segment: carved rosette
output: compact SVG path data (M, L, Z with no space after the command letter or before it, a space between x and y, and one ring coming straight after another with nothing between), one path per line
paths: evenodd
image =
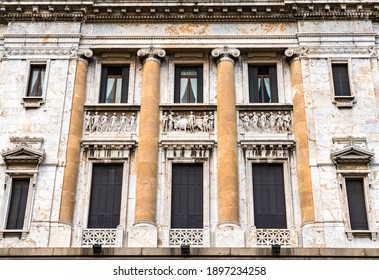
M222 48L217 48L212 50L211 55L218 60L216 61L218 62L225 61L225 60L229 61L234 62L235 59L239 57L240 53L241 52L237 49L227 47L229 46L225 46Z
M166 53L164 49L156 48L155 49L152 45L151 47L143 49L138 50L137 52L137 56L139 57L145 62L149 60L152 60L160 63L160 60L165 57Z

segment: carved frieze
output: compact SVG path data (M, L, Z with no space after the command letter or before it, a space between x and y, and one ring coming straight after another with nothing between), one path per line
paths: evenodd
M94 111L96 112L87 111L85 115L85 123L84 128L85 134L122 134L127 133L136 132L137 120L137 116L135 112L102 112Z
M179 158L185 158L192 159L197 160L195 159L203 160L209 158L211 150L212 150L215 144L214 141L203 141L199 142L191 141L192 142L184 141L186 142L178 141L162 141L161 146L166 154L166 158L172 158L170 159Z
M162 132L165 133L181 132L186 133L194 133L203 132L210 133L214 132L215 122L215 117L213 111L193 112L195 111L184 112L164 111L161 121Z
M292 123L291 111L273 111L269 112L265 111L257 112L259 111L249 111L241 112L240 110L239 117L239 131L247 133L251 132L258 133L291 133L293 124Z
M81 49L74 47L69 48L65 47L48 47L44 48L38 47L11 47L13 48L5 47L1 53L1 58L12 58L32 56L43 57L50 57L73 58L78 58L82 57L87 58L91 58L93 54L92 50L88 49Z
M87 154L87 159L128 159L130 156L130 151L134 148L136 143L132 141L114 142L116 141L103 142L83 141L84 150Z
M278 159L289 158L291 152L294 148L294 141L278 142L241 142L241 146L244 152L247 159Z
M296 48L290 48L285 51L285 55L290 59L293 59L298 57L303 58L309 58L328 57L332 56L336 57L340 56L369 57L378 57L377 51L375 46L366 47L346 46L334 46L326 47L322 46L308 47L303 46Z

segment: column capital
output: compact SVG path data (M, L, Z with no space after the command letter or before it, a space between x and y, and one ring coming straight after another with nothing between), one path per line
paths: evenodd
M85 59L87 60L93 57L93 51L90 49L85 49L71 48L70 55L72 58L76 58Z
M222 48L216 48L212 50L211 55L218 60L216 61L218 62L225 61L225 60L229 61L234 62L234 59L238 58L240 54L240 51L237 49L227 47L229 46L225 46Z
M289 48L285 50L285 55L290 62L291 63L295 60L300 58L301 57L306 57L308 54L308 48L306 47L299 47L297 48Z
M165 57L166 53L167 52L163 49L157 48L153 48L155 47L151 46L148 48L139 49L137 52L137 56L139 56L144 62L148 60L152 60L160 63L160 59Z

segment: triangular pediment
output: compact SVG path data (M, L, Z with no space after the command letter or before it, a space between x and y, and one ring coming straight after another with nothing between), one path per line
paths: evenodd
M337 164L342 164L346 163L353 164L351 163L358 164L369 164L371 161L374 155L374 153L369 151L358 148L354 146L350 146L341 150L331 153L331 157L334 163Z
M39 164L43 160L45 156L45 152L43 151L38 150L25 146L20 146L22 147L17 147L15 148L2 153L2 156L7 165L14 163L31 163Z

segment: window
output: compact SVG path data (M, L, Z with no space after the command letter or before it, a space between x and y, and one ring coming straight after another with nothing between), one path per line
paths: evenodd
M278 95L277 74L276 65L251 65L248 67L249 87L249 103L278 103Z
M283 164L252 164L253 186L254 219L254 223L257 229L287 229L285 199L283 169Z
M173 164L172 169L172 192L171 215L171 228L203 228L203 164Z
M100 98L99 103L127 103L128 101L129 74L129 66L102 66L101 84L100 93Z
M174 103L203 103L203 66L175 66L175 84Z
M346 64L332 64L333 83L334 87L334 92L335 96L341 97L342 96L351 96L349 80L348 69L348 65Z
M45 79L46 65L31 65L27 95L29 97L41 97L43 93L44 79Z
M350 224L351 230L369 230L367 215L366 208L365 196L364 191L364 185L363 178L346 178L345 180L347 197L349 214Z
M30 180L29 178L27 179L13 179L12 182L10 202L6 226L6 230L21 230L24 228L24 224L27 204L29 190Z
M116 228L120 223L120 216L121 198L122 184L123 164L94 164L93 166L90 202L88 224L88 228Z

